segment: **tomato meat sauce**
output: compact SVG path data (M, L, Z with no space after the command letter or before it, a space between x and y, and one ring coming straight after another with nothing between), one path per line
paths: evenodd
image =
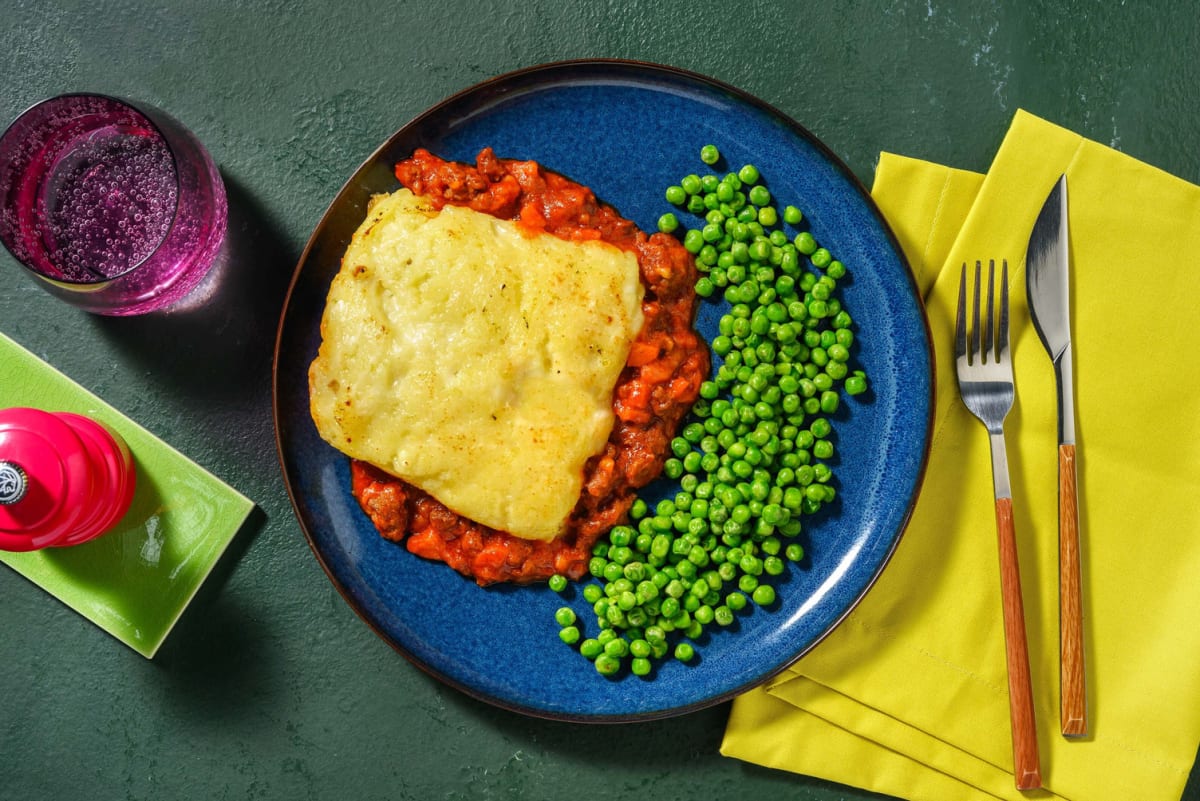
M499 582L532 583L560 574L575 580L586 574L593 544L612 526L624 521L637 491L659 475L682 418L690 408L709 369L708 352L694 329L696 265L677 239L664 233L645 234L611 207L598 201L590 189L529 161L499 159L489 147L478 155L475 165L446 161L421 148L394 168L400 183L415 193L430 199L439 209L448 204L463 206L571 241L602 240L636 255L644 290L642 307L644 322L613 392L614 427L602 451L585 463L582 492L563 533L552 541L534 541L492 529L460 516L423 491L364 462L352 460L352 492L383 537L404 544L415 555L443 562L482 585Z

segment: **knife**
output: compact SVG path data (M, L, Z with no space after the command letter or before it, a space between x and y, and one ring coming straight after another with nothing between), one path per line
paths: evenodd
M1086 736L1088 729L1082 627L1082 611L1071 334L1070 326L1068 206L1067 179L1063 174L1051 190L1035 222L1028 245L1026 272L1028 302L1034 326L1054 365L1058 399L1059 566L1060 627L1061 733L1068 737Z

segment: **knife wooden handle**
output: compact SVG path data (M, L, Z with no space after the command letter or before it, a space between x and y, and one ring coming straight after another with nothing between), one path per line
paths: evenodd
M995 503L1000 562L1000 572L1014 764L1015 787L1022 790L1040 788L1041 782L1031 681L1011 498L998 498Z
M1083 643L1081 567L1078 519L1076 448L1075 444L1060 444L1059 449L1059 557L1061 698L1060 721L1062 735L1070 737L1086 736L1088 729Z

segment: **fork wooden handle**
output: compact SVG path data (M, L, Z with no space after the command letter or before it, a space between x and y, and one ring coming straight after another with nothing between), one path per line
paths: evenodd
M1041 786L1041 782L1031 680L1013 517L1012 498L997 498L995 503L999 548L1001 585L1014 765L1014 777L1017 789L1034 789Z
M1088 731L1083 643L1082 605L1076 459L1076 445L1065 443L1059 446L1059 553L1061 698L1060 719L1061 731L1064 736L1075 737L1086 735Z

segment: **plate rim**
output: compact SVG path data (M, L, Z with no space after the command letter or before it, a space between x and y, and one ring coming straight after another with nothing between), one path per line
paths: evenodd
M297 260L280 310L272 359L272 418L277 458L292 511L314 556L328 579L358 618L389 646L424 673L478 701L535 718L578 723L621 723L650 721L684 715L725 702L772 679L799 661L838 628L872 589L889 564L910 523L927 472L936 415L937 368L930 323L912 268L891 226L866 187L849 166L823 142L798 121L757 96L724 81L691 70L645 60L613 58L582 58L546 62L509 71L470 85L450 95L409 119L369 154L341 185L319 218ZM560 713L516 703L475 688L444 673L413 654L376 624L333 572L309 530L286 458L281 413L279 365L288 313L304 267L339 203L364 172L375 166L381 155L420 124L466 98L509 83L526 81L542 73L607 68L695 82L735 97L738 101L762 110L818 151L825 160L848 181L877 222L899 260L921 320L923 351L929 365L928 404L925 436L911 494L892 540L872 575L846 608L803 648L749 682L679 705L650 711L616 714Z

